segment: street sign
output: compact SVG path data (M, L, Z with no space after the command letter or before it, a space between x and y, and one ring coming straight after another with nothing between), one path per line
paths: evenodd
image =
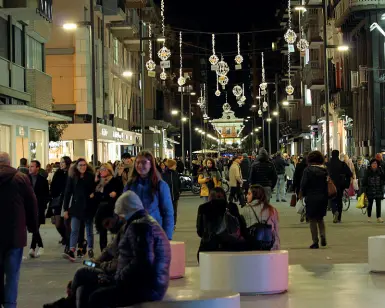
M288 46L288 50L290 53L294 53L295 51L294 45L293 44L289 44Z
M241 70L242 69L242 65L241 64L237 64L236 66L235 64L235 70Z
M170 65L170 61L168 60L166 61L161 61L160 63L160 67L163 69L167 69L171 67Z
M148 71L148 76L152 78L156 77L156 72L154 71Z

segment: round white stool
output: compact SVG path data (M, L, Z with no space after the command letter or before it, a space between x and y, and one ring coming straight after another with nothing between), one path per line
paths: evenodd
M137 305L135 305L134 308L240 308L240 297L239 293L229 292L214 291L206 292L208 291L192 290L183 290L175 288L170 288L167 293L165 297L162 301L144 303Z
M173 279L181 278L185 276L185 243L183 242L171 241L171 255L170 274L170 278Z
M385 272L385 235L381 235L383 236L373 236L368 238L368 262L370 271L375 272Z
M242 294L273 294L282 293L288 290L288 251L252 251L250 252L200 252L200 285L202 290L217 290L238 292Z

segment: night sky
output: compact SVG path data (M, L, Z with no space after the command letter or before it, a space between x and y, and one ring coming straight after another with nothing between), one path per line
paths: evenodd
M226 89L228 96L228 100L237 117L245 117L250 115L250 107L252 103L251 86L251 78L249 67L251 63L249 56L252 52L252 34L243 32L266 30L272 29L276 30L256 34L256 52L260 58L260 51L264 51L266 60L265 67L273 68L267 73L269 80L273 79L274 73L282 69L281 65L277 58L281 56L279 52L271 53L271 43L276 41L277 37L282 36L282 31L277 31L280 27L275 15L276 9L282 5L283 0L239 0L235 1L223 0L201 0L187 1L165 0L165 12L166 24L170 25L173 31L182 31L186 40L194 40L194 36L200 35L203 46L211 49L211 33L216 33L216 54L224 53L226 61L232 70L228 74L230 82ZM214 118L220 117L222 113L222 106L225 102L225 94L219 98L214 95L216 88L216 74L210 71L208 84L209 108L209 117ZM233 85L245 83L247 101L244 107L239 108L232 92ZM241 32L241 53L245 60L242 71L234 71L234 59L237 49L236 32ZM192 52L202 54L203 49L197 48ZM208 32L196 34L192 33L186 34L190 31L199 32ZM261 72L257 71L259 82ZM160 4L160 0L155 0L155 3ZM220 33L232 32L232 34L222 34ZM260 61L258 57L258 67L260 67ZM251 127L244 130L250 131Z

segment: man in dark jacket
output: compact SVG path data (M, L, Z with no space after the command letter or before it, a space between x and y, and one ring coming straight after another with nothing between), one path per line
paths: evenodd
M40 170L41 166L40 162L36 160L32 160L30 164L29 171L29 177L31 182L37 199L38 205L38 214L39 222L38 229L40 229L40 225L45 223L45 214L47 206L49 199L49 187L47 179L41 174ZM32 240L29 253L30 257L33 258L40 257L44 252L44 248L42 239L39 230L33 234Z
M296 166L293 178L293 188L297 195L297 197L298 197L300 190L302 177L303 177L304 170L306 169L307 165L307 160L308 152L306 152L303 154L303 158Z
M327 166L328 171L329 175L337 189L337 196L331 200L332 209L333 213L333 223L341 222L342 212L343 207L342 202L343 193L345 189L349 188L351 180L353 175L350 169L347 164L339 159L339 150L332 150L332 156Z
M276 170L277 176L277 187L276 202L286 202L286 186L285 171L285 167L289 165L282 157L281 152L278 152L275 157L273 162Z
M254 185L258 184L264 187L268 200L270 200L272 192L277 182L277 175L274 164L270 160L267 152L263 147L259 151L259 155L256 160L256 162L252 165L250 174L249 179L249 184Z
M180 184L179 175L176 171L177 165L175 160L170 159L166 161L166 165L167 167L165 171L162 175L163 180L167 183L170 188L171 196L173 204L174 210L174 230L176 225L177 219L177 215L178 203L180 195Z
M247 153L244 153L243 155L243 159L240 164L241 171L243 180L244 182L242 188L244 189L245 195L246 196L248 192L249 188L249 178L251 166L251 163Z
M119 243L117 270L113 277L105 274L102 270L95 269L91 271L82 268L76 272L72 285L72 294L76 294L77 308L90 307L96 308L132 306L144 302L162 300L168 288L169 280L169 271L171 259L171 249L169 241L161 226L146 212L139 197L133 191L126 191L117 201L115 205L115 213L126 220L125 232Z
M0 306L9 307L16 307L17 295L20 272L20 266L22 261L23 249L27 243L27 231L34 234L38 229L38 212L37 201L28 177L10 166L10 159L8 153L0 152L0 194L1 198L0 207L0 276L2 281L0 284ZM6 280L4 284L4 276Z

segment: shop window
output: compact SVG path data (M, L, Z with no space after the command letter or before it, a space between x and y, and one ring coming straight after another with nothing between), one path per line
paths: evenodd
M43 71L43 44L39 42L33 38L29 36L27 36L27 68L41 70L39 71Z
M0 152L3 152L10 153L11 138L10 135L10 127L5 125L0 125Z
M42 164L46 161L44 161L45 155L44 156L45 146L45 131L41 130L30 129L29 148L30 160L39 160Z
M0 38L1 36L0 43L0 57L7 59L9 59L9 43L8 36L9 38L8 27L8 22L7 20L0 17Z

